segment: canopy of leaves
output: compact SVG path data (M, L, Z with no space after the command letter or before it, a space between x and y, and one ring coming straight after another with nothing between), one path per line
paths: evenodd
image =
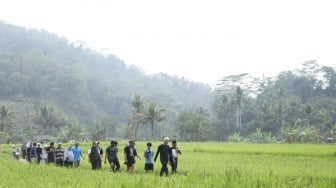
M77 120L82 126L91 126L101 121L106 117L112 117L125 126L131 109L131 96L138 93L154 102L160 102L171 115L188 107L196 105L209 106L212 94L212 90L208 85L192 82L185 79L160 73L148 76L137 67L127 65L116 56L111 54L106 56L86 47L85 43L80 41L70 42L65 38L42 30L27 29L0 22L0 104L14 104L14 111L18 111L17 122L17 127L29 126L27 124L37 124L47 127L50 119L39 109L51 104L58 110L67 115L69 119ZM30 109L22 107L28 105L33 108L46 118L32 120L34 115Z

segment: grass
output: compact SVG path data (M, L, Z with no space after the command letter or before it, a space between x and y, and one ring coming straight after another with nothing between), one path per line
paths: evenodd
M294 156L298 156L321 157L336 157L336 150L329 145L297 144L280 144L276 145L272 144L257 144L235 143L218 143L216 144L212 144L208 146L201 145L193 150L194 152L217 153L239 154L252 155L273 155Z
M3 144L3 150L0 156L1 171L0 180L0 187L112 187L123 187L128 188L151 187L180 188L231 187L332 187L336 187L336 178L335 174L336 160L335 153L336 149L334 145L287 144L241 144L208 142L204 143L192 143L182 142L178 144L183 153L179 159L178 174L167 177L159 177L160 164L157 160L155 164L155 172L151 174L146 174L143 169L144 165L144 160L136 161L136 170L135 174L131 175L124 172L126 166L122 165L122 171L117 173L109 173L108 165L104 165L102 170L98 171L91 171L88 161L81 161L81 165L79 169L74 169L58 168L53 166L33 165L22 163L12 160L10 156L11 150ZM143 152L146 142L137 142L136 147L142 159ZM127 143L119 143L120 150L119 157L122 164L122 149ZM88 149L89 145L87 142L81 145L84 152ZM160 142L153 142L153 148L155 151ZM103 142L101 146L107 146L108 142Z

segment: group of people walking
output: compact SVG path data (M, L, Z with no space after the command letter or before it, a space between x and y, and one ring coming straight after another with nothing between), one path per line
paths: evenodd
M168 144L169 140L168 136L163 139L163 144L159 145L156 154L155 153L152 148L152 143L147 143L147 147L144 152L145 162L145 166L144 168L146 172L153 172L154 168L154 163L160 154L160 161L162 166L160 172L160 176L164 175L168 176L168 165L171 164L172 173L176 173L177 166L178 162L178 155L182 154L181 150L178 149L176 141L172 141L172 145L171 148ZM110 171L114 172L120 170L120 164L118 156L118 141L111 141L111 145L105 149L105 153L104 163L106 164L108 160L110 167ZM126 166L126 171L130 173L134 173L134 166L137 159L141 160L141 157L139 156L135 147L135 140L130 140L128 145L124 149L124 163ZM97 170L101 168L102 161L103 157L103 149L99 147L99 142L93 142L92 146L89 150L88 154L88 158L93 170Z
M62 143L60 142L57 143L57 147L54 147L54 142L51 142L49 146L45 145L41 146L43 144L41 143L31 143L23 144L21 148L22 154L23 159L27 160L29 163L33 163L40 164L41 162L45 164L54 164L57 166L78 167L80 164L80 158L81 156L83 160L85 159L83 155L80 147L78 142L75 143L74 147L70 146L68 146L65 151L62 147ZM19 149L15 144L13 147L13 156L18 159L16 156L19 151Z
M169 140L168 136L163 139L163 144L159 145L157 151L157 152L154 158L154 162L155 162L159 154L160 156L160 161L162 166L160 172L160 176L162 176L165 174L167 177L168 175L168 165L170 162L172 173L176 173L178 162L178 155L183 153L178 149L176 141L172 141L172 145L170 148L168 144Z
M39 164L42 162L45 164L55 164L56 166L79 167L81 158L85 160L78 142L76 142L74 146L69 146L64 150L61 142L57 142L57 147L54 147L54 142L51 142L49 146L38 143L30 143L22 145L22 154L24 159L31 163ZM172 141L172 147L168 146L169 138L165 137L162 144L159 145L156 152L152 149L152 143L148 142L143 154L145 160L145 164L144 168L146 172L153 172L155 163L159 155L161 164L160 176L164 175L168 176L168 165L171 164L171 173L176 173L178 162L178 155L182 154L181 150L178 149L176 141ZM109 146L105 150L103 149L99 146L100 142L94 141L88 151L88 162L91 163L91 168L94 170L98 170L102 168L102 162L110 164L110 171L113 172L120 170L120 164L118 154L118 141L111 141ZM126 166L126 171L130 173L134 173L134 166L137 159L141 160L141 158L138 154L136 149L134 140L130 140L128 144L124 149L124 163ZM13 155L16 159L19 150L16 144L13 148ZM104 155L104 151L105 151L105 158Z

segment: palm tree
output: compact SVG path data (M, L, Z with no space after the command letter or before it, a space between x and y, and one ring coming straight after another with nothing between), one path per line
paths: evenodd
M195 132L193 140L203 140L207 139L207 135L203 133L208 132L209 132L210 126L209 120L205 117L207 116L201 113L197 112L191 116L191 121L193 125L193 126L198 130L193 132Z
M15 118L15 113L10 111L10 109L9 108L5 106L1 106L0 111L0 132L2 132L6 130L8 130L15 125L14 121L16 117Z
M48 128L50 132L50 135L52 135L52 129L55 128L58 130L62 127L66 125L66 121L64 119L60 114L56 113L52 107L42 106L44 107L41 107L39 112L33 120L36 124L41 125L42 125L43 128Z
M218 96L217 96L215 100L214 106L214 110L217 112L218 118L223 119L227 119L229 118L225 118L227 114L228 110L229 109L230 109L228 104L229 100L227 96L223 94Z
M153 103L149 103L145 113L145 116L148 122L150 123L151 127L151 135L153 140L154 134L154 127L156 124L157 123L163 121L166 117L164 113L166 109L160 108L155 104Z
M77 140L77 141L82 139L84 135L84 130L82 126L77 122L72 124L71 124L65 127L65 135L68 140Z
M271 112L270 113L271 109L271 105L268 102L264 102L266 103L260 105L257 112L258 112L257 116L260 122L262 128L265 129L265 128L267 129L271 129L269 128L268 126L267 128L268 124L267 120L269 120L271 115L270 116Z
M144 122L144 117L143 112L145 107L144 102L144 98L137 94L135 94L132 100L132 104L133 112L130 118L130 124L133 124L133 127L132 125L134 135L131 136L134 136L136 139L137 135L138 129L141 122Z
M236 129L241 128L241 123L242 109L243 95L244 93L243 88L242 90L240 86L237 86L234 98L234 101L233 101L236 106Z
M273 120L276 125L276 130L280 130L285 124L285 116L289 109L289 104L288 99L285 99L285 94L283 89L279 89L276 93L276 97L273 103L272 104L272 110Z
M104 140L106 135L106 127L102 126L99 126L97 123L95 127L91 127L89 131L91 135L91 139L94 140Z

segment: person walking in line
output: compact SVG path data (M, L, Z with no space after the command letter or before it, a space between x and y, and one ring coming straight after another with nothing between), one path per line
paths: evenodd
M22 154L22 158L26 160L27 160L27 145L25 142L21 147ZM0 145L1 147L1 143Z
M49 148L48 146L46 150L47 154L48 162L47 164L52 164L50 163L56 164L56 160L55 151L54 142L51 142Z
M115 171L118 171L120 168L120 164L118 154L119 149L118 148L118 142L116 141L114 141L114 146L116 149L117 150L116 157L114 160L115 167Z
M30 164L31 162L31 150L33 147L33 143L29 142L31 143L27 143L26 151L27 155L27 160Z
M98 164L98 169L101 169L102 167L102 162L104 150L101 148L99 144L101 143L98 141L96 141L98 150L100 156Z
M40 143L37 143L36 151L37 159L37 164L40 164L41 159L42 161L42 156L43 148L42 148Z
M65 166L69 168L70 167L72 168L74 165L74 155L72 150L72 146L68 146L67 149L64 154L64 162Z
M117 164L118 166L117 162L118 158L117 154L118 156L118 148L116 147L116 143L115 141L111 141L111 145L106 148L106 151L104 163L106 164L106 162L107 158L110 166L110 171L115 172L117 166L117 169L121 168L120 167L120 163L118 168Z
M20 150L18 146L16 145L18 144L15 144L12 146L13 150L13 157L17 160L21 159L20 158Z
M60 166L63 167L64 163L64 149L62 147L62 143L60 142L58 142L58 146L55 150L56 162L56 166Z
M80 158L81 156L83 160L85 160L84 156L82 154L81 147L80 149L79 144L77 141L75 144L75 148L74 146L72 149L74 156L74 166L75 168L79 167L80 163Z
M177 147L177 143L174 139L174 141L172 141L172 147L170 149L172 153L171 161L171 165L172 173L176 173L178 162L178 155L182 155L182 154L181 150Z
M34 142L32 146L29 151L30 153L30 163L37 163L37 156L38 158L36 150L37 143Z
M42 154L41 158L42 157L43 164L46 164L44 165L48 164L48 155L46 149L47 151L47 145L43 145Z
M153 162L154 155L154 151L151 149L152 143L147 143L147 148L144 152L145 162L145 171L148 172L153 172L154 168L154 160Z
M132 140L130 140L129 143L129 145L124 148L124 151L125 163L127 166L127 172L132 173L134 173L134 165L136 161L135 158L136 156L140 161L141 159L137 154L137 152L134 146L135 146L135 142Z
M92 170L98 170L99 168L100 154L98 147L98 143L97 142L93 142L91 147L88 152L88 157L89 161L91 164Z
M155 155L154 161L155 163L157 158L159 154L160 155L160 159L162 167L161 168L160 172L160 176L163 176L164 172L167 177L168 175L168 163L170 162L171 152L169 145L168 146L169 138L167 137L166 136L163 140L163 144L159 145L157 151Z

